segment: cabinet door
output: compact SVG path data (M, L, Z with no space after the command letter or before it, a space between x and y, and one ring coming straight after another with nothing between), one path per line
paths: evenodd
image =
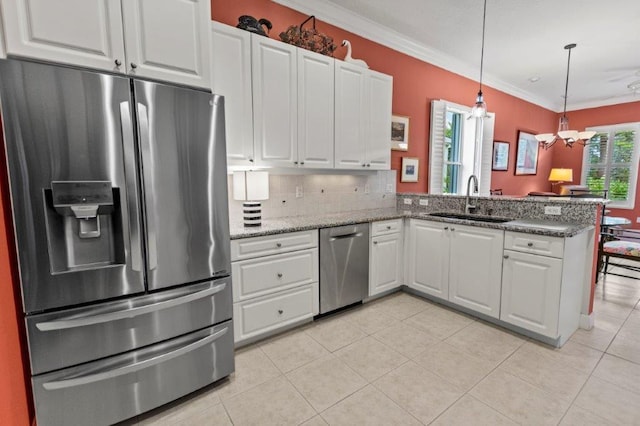
M367 94L367 69L336 60L335 65L335 168L350 169L361 169L366 166L365 157L366 126L368 110L366 102Z
M450 248L449 301L495 318L499 318L500 308L504 231L477 227L451 225Z
M123 16L128 73L138 76L173 82L196 87L210 88L209 52L210 30L210 0L123 0Z
M297 49L298 57L298 158L299 166L317 168L333 168L334 160L334 59L326 56L303 49Z
M401 258L402 248L402 240L401 235L396 233L372 238L370 248L370 252L369 297L401 286L401 268L402 262Z
M2 0L2 7L7 54L118 72L124 72L125 64L121 5L119 0ZM122 65L117 66L116 61Z
M370 70L368 74L369 86L369 114L368 116L369 122L367 126L368 134L366 141L366 162L367 166L373 169L390 170L391 148L390 150L391 130L392 102L393 80L391 76L383 74Z
M215 94L219 94L225 96L225 118L227 161L228 165L238 165L251 166L254 160L251 66L251 40L249 32L213 21L212 26L212 58L211 62L212 74L212 89Z
M409 230L409 269L408 286L419 291L444 299L448 299L449 263L449 225L442 223L417 220L411 220Z
M297 165L297 56L297 47L260 36L252 35L252 72L253 94L254 132L254 145L256 156L256 162L260 165L276 167L292 167Z
M560 292L562 272L562 260L555 258L505 250L504 254L502 286L502 297L500 319L504 321L552 338L556 338L558 334L558 321Z

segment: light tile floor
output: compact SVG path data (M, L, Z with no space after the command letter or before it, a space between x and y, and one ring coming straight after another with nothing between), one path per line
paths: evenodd
M598 284L595 302L596 324L592 331L578 330L561 349L555 349L408 294L397 293L357 308L323 319L237 351L235 372L230 378L137 419L139 425L387 425L512 425L516 424L551 425L640 425L640 281L609 275Z

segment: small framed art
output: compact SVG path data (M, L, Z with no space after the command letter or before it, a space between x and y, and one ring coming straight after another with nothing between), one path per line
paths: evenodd
M509 143L505 142L495 141L493 145L493 157L492 170L497 171L504 171L508 170L509 148Z
M522 131L518 131L517 153L516 154L515 175L537 175L538 150L538 143L533 134Z
M419 170L419 159L412 157L402 157L401 182L418 182Z
M397 115L393 115L391 125L391 149L394 150L404 151L408 151L409 123L409 117Z

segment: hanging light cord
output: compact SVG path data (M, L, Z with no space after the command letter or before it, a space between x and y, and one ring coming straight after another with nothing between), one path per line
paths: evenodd
M567 71L566 78L565 91L564 102L563 117L566 117L566 108L568 93L569 72L570 68L570 64L571 50L577 45L575 44L570 44L565 46L565 49L569 50L568 54Z
M479 92L481 95L482 91L482 86L483 68L484 48L485 34L486 12L487 0L484 1L483 17L482 38L481 54L480 73L480 79L479 84L480 82Z

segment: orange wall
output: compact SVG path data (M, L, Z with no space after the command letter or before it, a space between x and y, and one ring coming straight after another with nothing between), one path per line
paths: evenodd
M352 45L354 57L364 59L372 69L394 76L393 99L393 113L411 117L408 152L392 151L392 169L400 170L402 156L420 158L420 174L418 183L397 183L398 192L427 192L428 187L429 123L431 100L443 99L468 106L474 102L478 87L476 82L393 50L318 20L316 28L332 37L337 45L344 39L348 39ZM537 176L514 176L517 129L525 130L533 133L547 131L558 126L556 113L485 86L483 92L490 111L497 113L494 139L510 142L509 170L492 173L492 188L502 188L504 194L522 195L532 191L548 190L550 186L547 180L551 164L551 152L540 151ZM269 37L280 40L278 35L290 25L299 25L307 16L267 0L211 0L213 20L236 26L239 16L246 14L259 18L267 18L274 24ZM336 58L343 58L347 49L340 47L335 52Z
M26 343L23 338L22 317L19 288L16 271L13 266L16 262L11 224L9 195L5 168L1 166L0 171L0 425L28 425L34 416L32 411L28 376L29 372L27 359L21 348L26 348ZM2 141L2 128L0 122L0 164L5 164L4 152Z
M635 122L640 122L640 101L634 102L567 112L570 123L570 127L574 129L584 129L587 127ZM553 153L553 157L552 161L553 167L564 167L573 169L574 183L579 184L581 176L583 148L582 146L575 146L570 149L561 144L556 144L550 149ZM636 223L636 217L640 217L640 178L636 186L635 203L635 207L633 210L627 209L611 209L610 215L626 217L632 221L634 227L640 226Z

